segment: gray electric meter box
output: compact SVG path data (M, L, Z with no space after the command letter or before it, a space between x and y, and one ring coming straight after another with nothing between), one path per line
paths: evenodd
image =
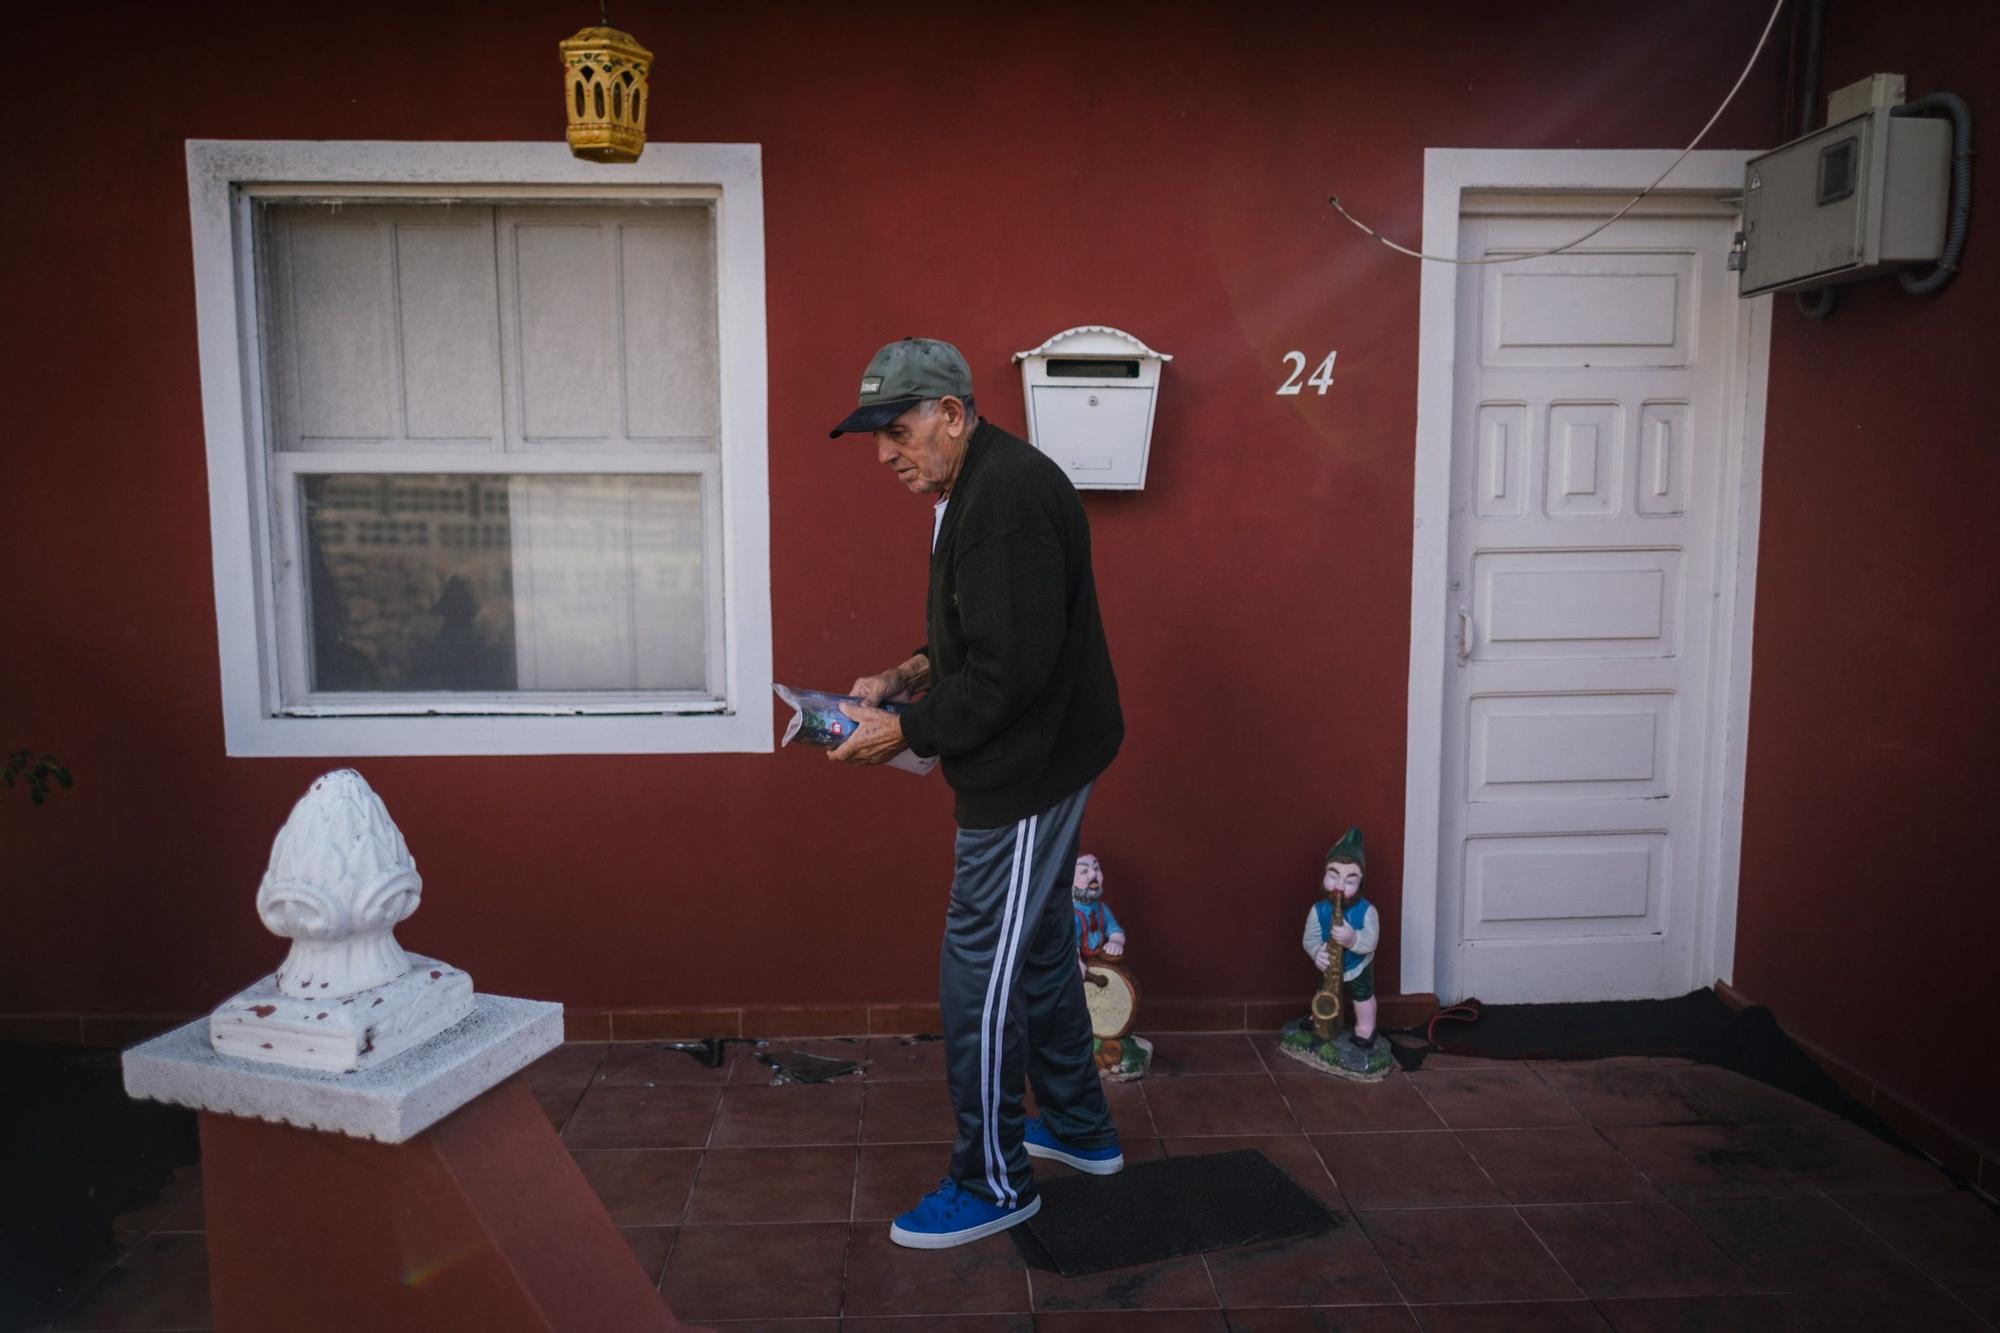
M1144 486L1161 368L1172 356L1152 350L1132 334L1107 326L1091 325L1071 328L1012 358L1021 366L1030 442L1059 463L1078 489L1138 490Z
M1889 106L1876 106L1747 162L1746 166L1740 297L1854 281L1902 266L1936 261L1941 256L1946 233L1952 129L1948 121L1922 116L1894 116Z

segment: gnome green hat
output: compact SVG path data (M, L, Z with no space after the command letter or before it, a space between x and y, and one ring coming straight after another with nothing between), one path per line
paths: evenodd
M1326 854L1325 864L1343 862L1355 864L1365 873L1366 863L1362 833L1358 828L1350 827Z

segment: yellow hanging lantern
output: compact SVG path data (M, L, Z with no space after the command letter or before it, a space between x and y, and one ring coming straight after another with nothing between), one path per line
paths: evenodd
M565 97L568 116L567 138L573 155L598 162L636 162L645 144L645 116L653 54L628 33L608 26L586 27L559 45L565 73Z

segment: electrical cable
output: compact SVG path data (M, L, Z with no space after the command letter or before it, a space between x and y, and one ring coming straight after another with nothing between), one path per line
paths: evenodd
M1662 173L1614 214L1584 234L1560 246L1524 254L1468 259L1433 255L1405 247L1383 236L1346 211L1336 194L1327 201L1346 220L1393 251L1415 259L1457 265L1481 265L1519 262L1564 253L1591 239L1622 218L1659 186L1701 142L1731 103L1764 50L1785 0L1776 0L1755 48L1735 83L1711 117L1689 144Z

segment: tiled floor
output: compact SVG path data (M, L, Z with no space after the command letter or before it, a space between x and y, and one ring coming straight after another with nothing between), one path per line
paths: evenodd
M1334 1081L1279 1058L1245 1034L1159 1034L1157 1069L1143 1083L1110 1088L1128 1159L1258 1148L1340 1213L1336 1231L1070 1280L1026 1269L1006 1236L950 1251L910 1252L888 1242L886 1223L943 1174L951 1121L935 1044L882 1039L778 1044L872 1061L863 1076L818 1086L776 1086L744 1048L720 1070L654 1044L570 1044L526 1074L551 1120L680 1318L724 1330L982 1333L1257 1333L1500 1330L1971 1330L2000 1327L2000 1219L1941 1172L1778 1092L1719 1069L1642 1058L1557 1066L1435 1057L1422 1071L1368 1087ZM198 1173L190 1171L157 1207L124 1218L126 1254L54 1329L197 1330L209 1326Z

